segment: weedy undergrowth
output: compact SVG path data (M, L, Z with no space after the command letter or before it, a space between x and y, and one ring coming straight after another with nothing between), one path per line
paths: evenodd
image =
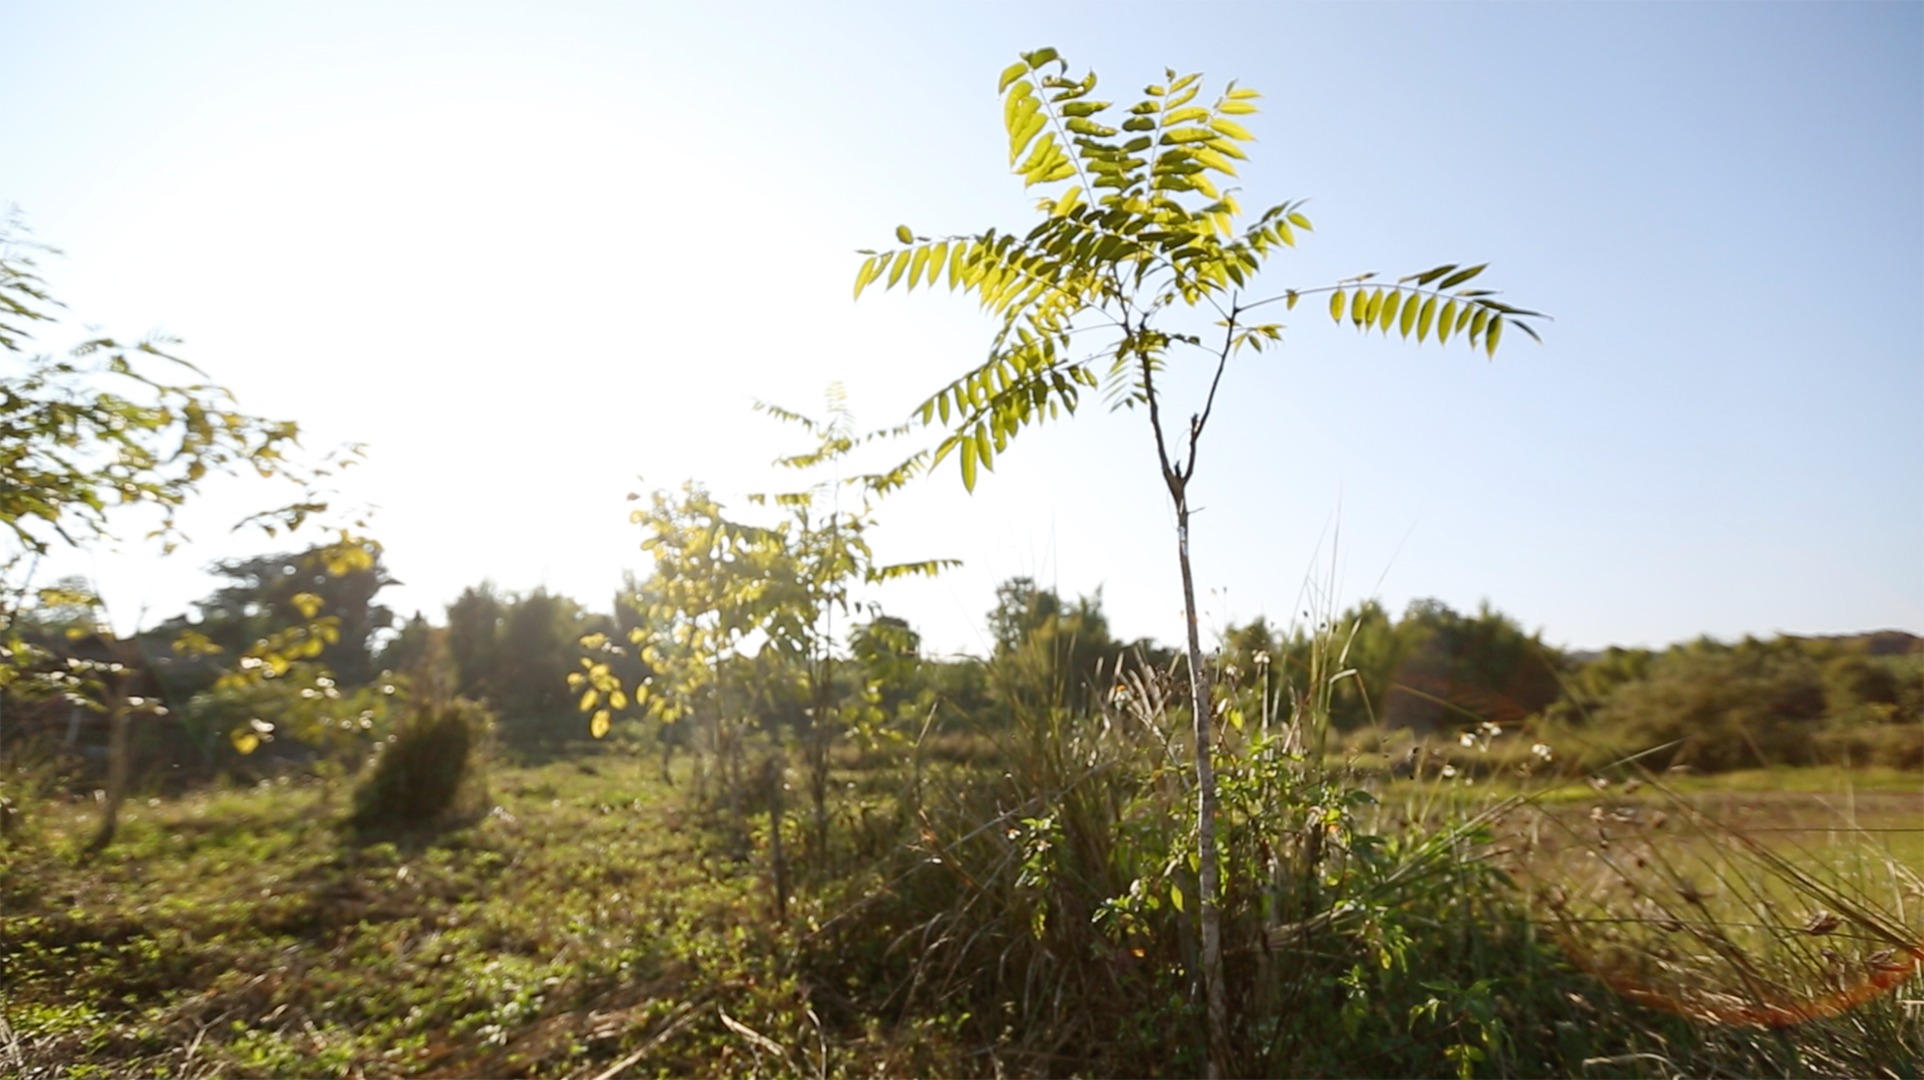
M1300 669L1259 680L1261 692L1221 690L1215 703L1224 887L1220 897L1234 1070L1249 1075L1877 1075L1914 1074L1924 1033L1903 1002L1921 892L1904 899L1916 876L1886 859L1859 859L1846 874L1825 872L1720 823L1673 792L1672 820L1690 820L1731 881L1647 851L1631 857L1615 814L1600 835L1590 815L1526 787L1541 771L1499 785L1465 771L1433 769L1407 781L1330 750L1329 700L1348 672L1345 627L1324 625ZM821 894L818 925L802 938L798 970L825 1019L876 1018L954 1049L951 1071L997 1075L1199 1073L1207 1066L1189 1033L1203 1023L1196 844L1183 672L1126 661L1103 670L1094 711L1071 709L1054 657L1017 649L990 664L1006 714L992 771L914 761L898 809L903 845L853 879L839 901ZM1624 921L1661 935L1674 916L1696 956L1645 949L1637 967L1622 933ZM1803 981L1760 982L1762 940L1805 967ZM1651 868L1640 893L1605 880L1619 855ZM1689 900L1689 880L1719 894L1746 897L1746 910ZM1651 979L1682 958L1698 973ZM1577 896L1595 900L1608 919L1578 912ZM1774 924L1757 936L1759 913L1775 904ZM1560 881L1560 906L1545 901L1550 878Z
M1124 661L1102 672L1101 706L1084 714L1065 707L1051 659L1019 649L991 664L1009 724L998 736L1000 775L918 771L906 842L875 875L853 910L820 929L805 964L848 1012L873 1012L906 1024L944 1016L985 1072L1200 1072L1206 1064L1184 1032L1203 1022L1197 842L1188 808L1195 800L1182 672ZM1236 1070L1254 1074L1452 1072L1503 1051L1504 1022L1493 999L1518 950L1541 949L1524 922L1501 910L1500 873L1486 859L1495 809L1425 830L1371 831L1373 795L1350 773L1323 764L1329 685L1340 670L1341 640L1331 633L1321 645L1314 684L1282 688L1250 718L1225 689L1216 706L1225 885L1221 897Z

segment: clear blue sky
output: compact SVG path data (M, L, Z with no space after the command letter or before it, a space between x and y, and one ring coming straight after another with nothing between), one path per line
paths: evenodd
M1553 314L1542 348L1514 336L1496 360L1356 336L1305 314L1280 352L1237 362L1199 473L1196 559L1212 622L1299 613L1306 583L1349 602L1434 596L1468 609L1484 598L1569 646L1924 625L1924 4L819 6L0 4L0 196L65 255L44 269L74 318L42 339L57 346L90 322L127 335L162 328L251 411L300 420L313 450L356 439L371 449L343 496L376 504L400 609L430 612L484 576L512 589L544 584L602 607L624 567L644 568L624 494L696 476L727 500L781 482L764 467L790 436L748 411L753 396L808 408L839 378L864 422L887 424L983 353L989 328L968 301L945 294L849 299L856 248L885 244L899 221L927 234L1025 224L1032 199L1008 173L994 78L1017 51L1051 43L1124 100L1168 66L1263 90L1245 205L1306 197L1318 231L1268 273L1273 288L1476 260L1512 301ZM964 558L963 572L879 595L941 648L975 648L996 581L1027 573L1072 595L1100 588L1119 632L1174 640L1181 634L1172 535L1141 416L1087 410L1071 424L1026 435L971 498L948 473L884 507L883 556ZM210 589L205 562L263 547L224 526L276 492L217 484L194 520L199 544L167 560L136 543L62 564L98 576L120 624L158 620Z

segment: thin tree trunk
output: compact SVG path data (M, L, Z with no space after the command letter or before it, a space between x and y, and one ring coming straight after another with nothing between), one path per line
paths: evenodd
M727 717L726 700L726 677L722 661L718 659L716 688L717 710L716 730L720 765L720 781L724 788L730 824L738 835L744 832L739 795L740 781L740 770L737 758L736 732Z
M814 704L805 749L810 775L810 792L813 805L816 855L816 866L825 865L827 850L828 816L826 810L826 796L829 783L829 744L833 731L828 715L832 699L833 657L823 657L819 662Z
M1212 1080L1225 1075L1228 1044L1227 997L1222 965L1220 913L1217 900L1220 889L1220 870L1216 839L1217 792L1211 755L1212 739L1211 692L1200 645L1199 624L1189 552L1189 510L1184 489L1175 485L1180 562L1185 608L1198 794L1198 850L1202 962L1208 1021L1208 1071Z
M782 838L783 809L782 798L784 771L779 756L771 756L764 767L769 793L771 855L776 901L777 923L785 922L788 893L787 867Z
M87 849L88 855L96 855L105 850L113 840L117 830L118 815L127 792L130 770L130 722L127 699L120 675L113 675L108 694L109 750L106 794L99 828Z

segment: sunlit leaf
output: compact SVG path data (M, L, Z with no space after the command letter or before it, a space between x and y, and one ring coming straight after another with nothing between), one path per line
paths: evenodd
M963 482L966 490L972 492L975 485L977 465L975 440L971 438L963 438L960 443L960 454L961 458L960 467Z
M1360 329L1373 325L1375 314L1382 300L1382 290L1379 288L1365 298L1361 293L1351 307L1352 322Z
M948 241L942 241L935 245L931 252L927 270L927 282L931 287L939 280L947 265L950 245Z
M1210 122L1210 126L1216 131L1228 137L1242 141L1254 141L1253 135L1236 123L1225 119L1218 118Z
M1394 321L1402 296L1401 291L1391 290L1383 297L1380 307L1376 307L1376 323L1383 333L1387 334Z

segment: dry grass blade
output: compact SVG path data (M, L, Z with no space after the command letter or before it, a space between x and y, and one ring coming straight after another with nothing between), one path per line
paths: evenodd
M696 1018L700 998L678 1005L659 1030L641 1045L605 1069L593 1076L592 1080L615 1080L622 1073L635 1065Z
M724 1008L718 1006L718 1016L729 1030L749 1041L753 1046L774 1056L786 1064L792 1065L784 1048L772 1039L730 1016Z
M1740 814L1786 816L1795 822L1755 835L1725 814L1713 813L1658 777L1645 773L1639 801L1620 791L1612 800L1607 782L1594 785L1602 798L1587 814L1538 805L1538 819L1567 841L1538 846L1526 869L1540 880L1537 892L1547 909L1542 918L1572 959L1630 1001L1712 1025L1779 1029L1842 1015L1890 993L1924 966L1924 931L1905 917L1900 883L1917 877L1855 821L1842 828L1812 821L1831 813L1819 800L1785 795L1735 807ZM1822 831L1832 837L1829 847L1813 848L1796 837ZM1651 798L1665 809L1646 814Z

